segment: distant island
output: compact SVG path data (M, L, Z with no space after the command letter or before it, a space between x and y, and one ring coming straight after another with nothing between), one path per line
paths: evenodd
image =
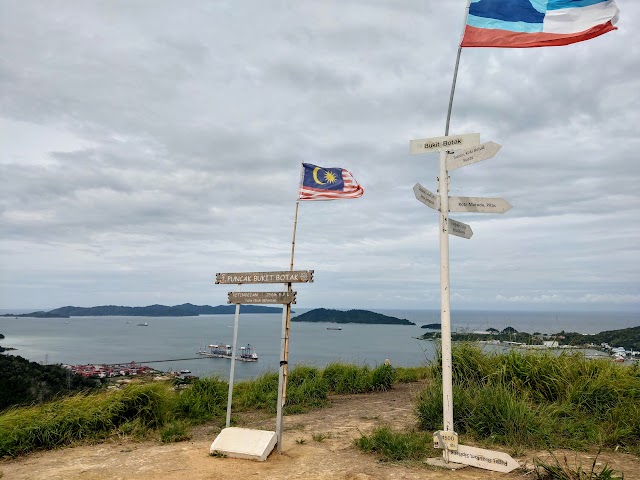
M421 326L421 328L426 329L440 330L441 328L441 324L439 323L431 323L429 324L428 324Z
M324 322L344 324L348 323L369 324L383 324L406 325L416 325L411 321L364 310L351 310L345 311L321 308L308 311L290 319L295 322Z
M109 305L92 307L81 307L67 306L48 311L39 311L22 314L5 314L1 316L8 317L49 318L69 318L73 316L134 316L157 317L171 317L225 314L235 314L235 305L219 305L214 307L207 305L195 305L187 303L182 305L166 306L157 304L143 307L133 307ZM283 308L254 305L241 305L239 313L281 313Z
M549 345L582 347L588 347L621 346L634 351L640 351L640 326L586 335L574 332L563 332L544 334L537 332L532 333L520 332L510 326L500 331L492 327L482 332L455 332L451 334L452 341L477 341L506 342L514 344L533 345ZM426 340L441 338L441 332L427 332L417 338Z

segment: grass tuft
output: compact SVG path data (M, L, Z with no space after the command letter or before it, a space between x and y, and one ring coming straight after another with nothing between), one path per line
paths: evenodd
M537 480L623 480L625 475L612 469L606 464L597 469L597 454L588 472L582 469L582 465L579 465L576 458L571 466L566 456L564 456L562 461L557 458L554 454L550 452L550 460L546 461L536 458L534 460L534 471Z
M376 428L370 435L362 435L354 440L354 444L361 450L368 453L374 453L381 461L391 461L420 460L427 456L432 450L432 436L430 433L418 432L393 432L389 426Z
M160 438L163 444L177 442L186 441L191 439L191 435L189 431L188 425L183 421L175 421L168 424L160 433Z

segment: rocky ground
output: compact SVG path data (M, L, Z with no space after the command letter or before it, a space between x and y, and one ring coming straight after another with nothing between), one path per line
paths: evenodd
M390 425L395 429L411 428L415 425L414 398L421 388L420 384L397 385L391 392L331 397L332 407L284 417L283 455L273 452L265 462L213 457L209 455L209 447L219 430L218 426L209 425L198 428L190 441L165 445L157 441L136 442L128 440L112 440L102 444L81 446L37 453L16 459L2 460L0 464L0 479L5 480L203 480L223 479L350 479L354 480L385 479L457 479L534 478L533 474L518 470L505 475L469 467L453 471L438 469L421 463L397 464L380 462L372 455L362 453L352 444L354 439L380 425ZM606 452L597 457L599 463L608 463L614 468L624 473L626 480L640 480L640 459L631 455L615 452ZM253 413L239 416L239 426L269 430L275 430L275 417ZM576 455L585 469L590 467L596 452L580 453ZM516 459L531 466L533 456L543 457L547 452L528 452ZM561 457L566 454L571 463L575 460L576 452L554 452Z

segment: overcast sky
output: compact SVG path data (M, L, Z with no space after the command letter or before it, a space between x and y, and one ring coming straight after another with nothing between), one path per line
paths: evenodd
M213 284L217 272L272 271L289 269L296 195L302 162L349 169L366 191L361 199L300 203L294 268L315 270L315 283L296 286L299 307L370 308L440 308L438 214L415 199L412 189L416 182L437 191L438 154L409 155L409 140L443 135L456 51L462 28L465 0L233 1L58 1L0 0L0 283L0 308L48 309L68 305L223 304L233 286ZM617 31L571 46L530 49L465 49L462 55L451 123L451 134L474 133L503 146L495 158L451 172L451 195L502 197L514 206L506 214L452 213L451 217L472 226L472 239L450 238L452 309L640 310L640 3L630 0L616 0L621 12ZM282 285L242 289L281 290Z

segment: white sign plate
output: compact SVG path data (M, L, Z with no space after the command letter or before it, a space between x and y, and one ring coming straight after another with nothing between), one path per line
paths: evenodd
M454 212L466 212L489 213L498 213L502 214L511 209L512 205L505 200L501 198L466 197L449 197L449 211Z
M446 163L447 170L453 170L461 167L492 158L500 149L502 146L494 142L490 141L469 148L455 151L447 154Z
M438 196L427 189L420 184L418 182L413 188L416 199L433 209L438 211L440 207L440 200Z
M473 232L470 226L464 223L448 218L449 226L448 230L449 234L468 239L472 238Z
M416 154L448 150L452 151L474 146L480 143L480 133L470 133L472 134L453 135L411 140L410 143L410 154Z
M449 461L468 465L488 470L506 473L510 472L520 467L519 463L509 455L505 453L458 444L458 450L448 450Z
M439 449L458 450L458 437L457 433L449 431L437 431L433 433L434 448Z

